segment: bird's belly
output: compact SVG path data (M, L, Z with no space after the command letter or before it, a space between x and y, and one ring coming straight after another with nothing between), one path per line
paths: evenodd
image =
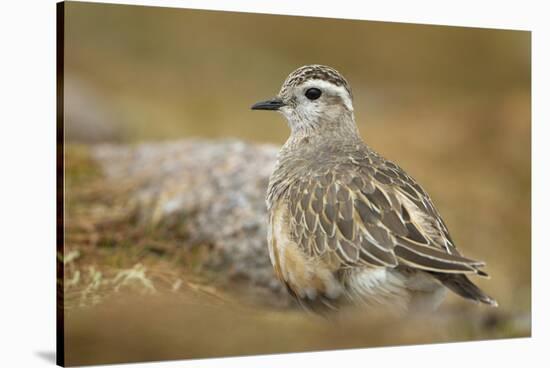
M389 298L407 299L406 280L385 267L378 267L376 268L360 268L347 272L345 278L346 287L352 299L361 299L367 302L371 301L376 302L382 302Z
M308 255L302 250L296 242L291 239L288 224L288 212L286 204L282 203L271 211L268 239L270 258L278 278L282 281L295 293L297 297L313 300L320 296L335 299L339 297L342 291L341 285L334 275L334 270L326 260Z
M444 289L441 284L425 273L420 271L413 274L403 273L400 270L388 268L376 268L372 269L356 269L347 273L344 281L347 292L352 300L364 302L369 304L390 305L397 311L415 310L418 311L430 311L436 308L442 301L444 294Z

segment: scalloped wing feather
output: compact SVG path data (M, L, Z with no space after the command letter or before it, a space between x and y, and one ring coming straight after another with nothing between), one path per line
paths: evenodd
M484 273L478 270L484 263L463 257L455 248L446 227L426 192L398 166L377 156L360 158L351 157L352 164L348 163L337 165L331 172L302 178L290 186L287 199L290 206L290 227L291 235L307 255L319 257L331 252L337 255L344 267L366 266L394 267L401 264L428 271L451 273Z

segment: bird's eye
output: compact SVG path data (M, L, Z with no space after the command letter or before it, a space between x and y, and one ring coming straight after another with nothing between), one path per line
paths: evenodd
M305 96L310 100L314 100L318 99L321 95L321 90L317 88L310 88L305 92Z

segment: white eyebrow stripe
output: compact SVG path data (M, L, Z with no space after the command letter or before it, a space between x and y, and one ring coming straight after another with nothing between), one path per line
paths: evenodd
M339 95L342 99L347 108L351 111L353 111L353 107L351 98L348 92L344 86L338 86L332 83L325 80L319 79L310 79L302 84L305 88L309 88L316 87L322 90L330 91L333 94Z

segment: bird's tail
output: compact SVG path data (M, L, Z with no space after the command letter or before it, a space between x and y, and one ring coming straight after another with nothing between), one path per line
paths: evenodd
M472 282L463 274L453 274L437 273L433 272L432 275L442 283L442 284L455 293L467 299L487 304L494 307L499 306L496 300L489 296Z

